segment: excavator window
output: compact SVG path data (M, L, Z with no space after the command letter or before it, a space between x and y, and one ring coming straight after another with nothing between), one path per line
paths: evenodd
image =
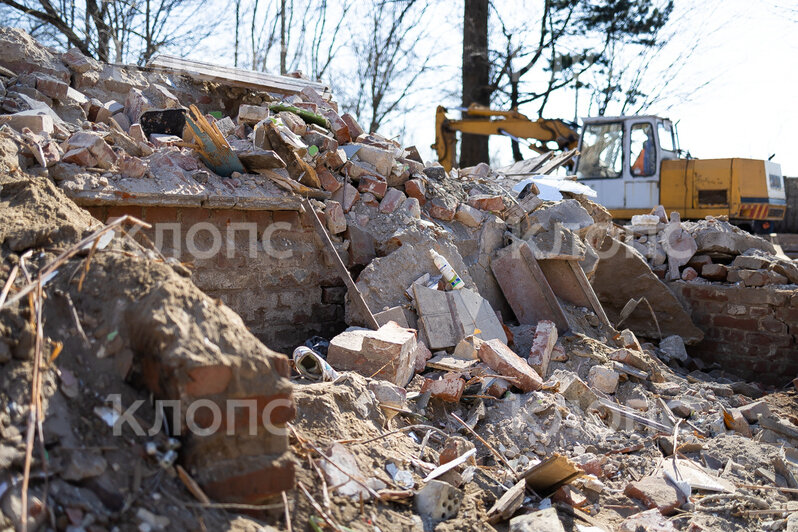
M618 122L598 124L587 124L584 129L577 170L577 175L579 179L604 178L620 178L623 170L623 122Z
M658 135L661 149L665 151L674 152L676 151L674 139L673 128L670 123L660 122L658 124Z
M637 123L632 126L630 135L631 171L632 176L639 177L647 177L655 175L656 171L656 145L651 124L647 123Z

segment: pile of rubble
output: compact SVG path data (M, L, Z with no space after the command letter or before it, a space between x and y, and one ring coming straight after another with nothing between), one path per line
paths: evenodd
M684 224L660 209L620 230L608 212L578 193L563 191L562 201L543 201L533 183L518 194L501 185L487 165L447 173L416 151L362 128L319 87L309 83L288 92L243 89L228 79L210 83L179 73L98 64L73 50L56 55L17 30L0 28L0 78L3 84L0 125L0 434L0 516L4 527L63 530L302 529L524 530L790 530L798 528L798 433L793 392L771 393L735 377L728 367L698 367L685 350L704 336L661 278L785 285L797 307L795 264L778 257L767 243L716 219ZM317 240L347 286L346 329L297 347L291 359L270 350L253 336L237 314L193 285L190 266L169 258L127 228L147 225L131 216L100 223L75 204L117 197L154 204L189 202L209 208L264 208L276 199L316 221ZM223 413L226 431L196 412L199 403ZM566 158L539 160L536 173L551 172ZM246 400L254 403L251 418L228 407ZM173 401L174 416L163 413L163 401Z
M634 216L630 225L625 226L630 242L649 262L654 272L662 279L692 281L700 278L714 282L739 283L748 287L760 287L768 285L798 285L798 268L789 257L777 254L777 250L772 243L758 236L752 235L732 225L725 220L709 217L705 220L681 223L677 217L668 221L663 207L659 206L649 215Z

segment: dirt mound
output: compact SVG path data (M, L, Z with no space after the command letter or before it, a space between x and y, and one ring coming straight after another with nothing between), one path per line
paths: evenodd
M177 457L198 478L202 476L189 465L205 465L202 456L209 443L193 438L172 439L178 428L166 414L168 430L159 425L152 398L179 399L189 393L213 398L203 386L217 387L214 391L250 396L266 392L291 398L289 384L276 375L287 372L286 359L269 350L248 331L238 315L220 303L209 298L167 264L152 260L136 245L118 238L90 258L84 252L63 265L45 289L43 324L45 362L42 391L46 461L34 447L29 498L32 520L49 522L53 527L93 525L124 530L146 525L177 529L255 528L254 522L214 510L200 507L173 472ZM3 182L0 228L4 269L0 271L0 285L5 284L11 265L21 260L15 253L33 249L39 251L24 261L32 277L61 250L76 242L99 223L67 199L46 179L26 177ZM35 337L26 297L0 310L0 404L6 405L0 413L0 463L3 467L2 520L6 525L19 522L21 510L21 482L26 446ZM143 430L137 434L132 425L123 424L118 435L112 425L122 408L138 404L133 415ZM218 390L218 375L206 368L217 368L234 382ZM35 513L47 495L51 515ZM216 453L214 459L223 463L225 458Z

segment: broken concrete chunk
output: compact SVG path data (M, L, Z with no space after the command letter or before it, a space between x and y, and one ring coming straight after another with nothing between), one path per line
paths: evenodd
M761 400L739 407L740 413L744 416L749 423L756 423L758 420L758 416L769 417L771 412L768 405L765 401Z
M509 532L566 532L554 508L548 508L546 509L515 517L510 520L509 527Z
M431 217L444 221L451 221L454 219L458 205L456 200L448 196L436 196L426 203L427 211Z
M653 509L638 513L627 518L620 524L619 532L638 532L642 530L646 532L677 532L677 530L669 519L662 514L658 509Z
M504 211L504 204L502 196L494 195L479 194L468 197L468 205L476 209L498 213Z
M591 283L611 322L618 323L622 311L631 300L644 297L652 307L659 325L659 330L645 302L638 304L625 320L624 325L640 336L658 338L661 330L663 336L680 335L686 343L693 344L703 339L703 332L694 325L690 316L667 286L660 281L643 258L626 244L606 236L596 248L601 257Z
M484 214L478 209L466 204L460 204L457 209L454 219L470 227L479 227L482 223L484 219Z
M606 394L614 394L617 388L619 380L619 374L614 370L601 365L596 365L591 367L588 374L588 384L592 387Z
M698 253L716 253L730 255L739 255L752 248L759 249L775 256L776 251L772 244L764 239L746 232L727 222L714 218L707 220L701 220L692 224L686 224L688 230L695 239Z
M478 360L479 356L478 353L483 340L472 335L464 338L456 345L453 355L457 358L464 360Z
M673 514L677 508L685 502L684 494L680 491L661 476L648 476L637 482L632 482L627 485L623 493L631 498L638 500L645 506L650 509L655 509L665 516Z
M270 117L270 111L268 107L259 106L253 105L243 104L239 106L238 116L237 120L239 124L244 123L254 125Z
M725 425L729 430L733 430L746 437L751 437L752 435L751 429L748 421L739 409L734 408L723 411L723 420Z
M54 123L51 117L44 113L34 110L29 110L12 114L0 115L0 125L5 124L21 133L24 128L28 128L35 133L43 133L52 134L54 130Z
M363 329L350 329L331 339L327 357L328 364L339 370L351 370L368 377L377 377L400 386L406 386L414 374L415 360L417 345L415 331L398 326L392 321L375 331Z
M473 335L484 340L497 339L503 342L507 341L506 334L490 304L475 292L466 288L449 292L431 289L420 285L413 285L414 296L419 317L419 324L430 344L430 349L443 349L456 346L461 339L468 335Z
M541 378L528 364L501 341L496 338L482 343L479 349L479 358L499 375L503 376L515 386L525 392L541 389L543 382Z
M539 208L529 215L529 219L533 226L538 223L545 230L551 230L555 229L555 224L559 223L564 227L574 231L591 226L594 222L591 216L577 200L572 199L568 199L557 202L550 206Z
M670 358L685 362L689 359L683 340L679 335L672 335L663 339L659 344L659 348Z

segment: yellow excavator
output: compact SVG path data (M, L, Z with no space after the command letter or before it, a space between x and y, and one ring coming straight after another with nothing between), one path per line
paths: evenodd
M441 163L449 171L455 162L456 132L484 135L506 135L516 140L529 139L536 141L529 147L539 153L577 148L579 152L574 170L578 180L596 190L598 202L605 206L617 220L629 220L633 215L648 213L655 205L663 204L667 211L679 211L684 219L698 219L707 216L725 216L738 225L757 232L769 231L772 221L783 220L786 209L786 196L781 166L773 161L741 158L711 159L692 158L679 149L675 126L669 119L651 115L584 118L580 135L575 125L556 119L532 120L517 111L496 111L480 106L472 105L462 110L462 118L458 120L448 119L445 108L439 106L436 112L436 142L433 146Z

